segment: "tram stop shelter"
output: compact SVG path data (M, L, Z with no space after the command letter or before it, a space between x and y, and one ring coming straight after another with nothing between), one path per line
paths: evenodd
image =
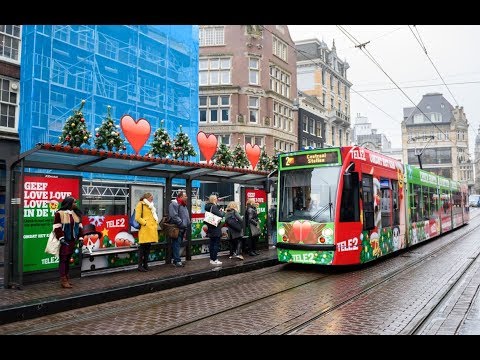
M23 259L24 243L23 215L24 199L24 179L26 169L42 169L72 172L72 176L80 172L153 177L152 178L165 178L164 205L164 213L168 212L168 205L171 199L172 187L172 179L177 178L186 179L185 187L188 195L192 193L192 181L224 183L224 182L235 183L245 186L268 188L268 172L230 167L138 155L132 155L100 150L48 144L38 144L32 149L12 158L7 162L6 177L6 200L5 237L4 288L21 288L24 282ZM186 259L191 261L191 249L192 243L191 232L187 232L187 241L181 246L186 246ZM171 259L170 251L166 251L165 261L169 263ZM192 214L192 201L187 204L189 213ZM42 272L36 275L36 280L42 280ZM165 245L170 250L169 239Z

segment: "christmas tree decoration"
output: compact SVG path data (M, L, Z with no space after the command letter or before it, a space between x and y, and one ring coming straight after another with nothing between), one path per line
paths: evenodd
M180 125L179 130L181 130L177 134L174 140L173 147L173 158L178 159L184 160L190 156L195 156L197 155L193 147L187 134L182 131L182 125Z
M264 147L263 147L258 164L258 169L261 170L267 171L271 171L273 170L273 166L272 162L270 158L267 154Z
M95 140L94 142L97 149L107 149L111 152L115 147L119 151L125 150L124 140L120 136L120 131L119 133L120 125L115 125L110 113L111 106L107 106L107 115L105 119L102 123L100 127L95 129Z
M147 155L156 156L164 158L168 158L171 156L173 148L172 143L167 131L163 128L164 120L161 120L161 124L159 128L155 131L153 140L151 144L151 149Z
M276 170L278 170L279 158L279 153L272 155L271 160L271 171Z
M79 109L74 110L74 114L67 119L63 129L62 134L59 138L59 144L65 145L64 144L68 145L72 147L80 147L85 144L90 145L90 140L91 134L87 129L85 120L82 111L86 100L82 100Z
M215 154L213 158L213 161L215 165L224 166L232 166L233 162L233 157L231 153L229 148L224 144L221 144L219 148Z
M232 166L238 168L246 168L249 166L249 162L247 158L244 150L240 143L238 142L233 151L232 155L233 159L233 163Z

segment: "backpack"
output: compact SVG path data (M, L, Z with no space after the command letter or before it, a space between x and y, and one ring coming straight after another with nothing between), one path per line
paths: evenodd
M135 219L136 214L136 210L135 208L129 220L130 226L138 230L141 226ZM143 203L142 206L142 210L141 217L143 217Z
M169 224L171 223L171 219L170 216L166 215L167 216L163 216L159 224L161 230L162 228L163 230L163 225L165 224Z

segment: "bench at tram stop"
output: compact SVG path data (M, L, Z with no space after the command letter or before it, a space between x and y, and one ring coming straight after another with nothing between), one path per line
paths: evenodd
M82 254L83 260L89 259L93 264L95 257L102 256L122 254L134 252L138 251L139 246L140 245L136 244L131 246L126 247L116 247L96 249L95 251L90 251L87 249L82 249ZM170 264L172 260L172 248L171 239L167 239L166 241L157 243L152 243L152 247L161 247L166 248L165 255L165 263ZM210 240L207 236L204 238L192 239L191 241L192 245L208 245ZM228 238L221 238L221 244L220 248L226 249L230 249L230 242ZM243 245L242 248L245 253L245 249L248 245L248 236L243 236L242 240ZM186 239L181 243L181 247L186 247L188 243Z

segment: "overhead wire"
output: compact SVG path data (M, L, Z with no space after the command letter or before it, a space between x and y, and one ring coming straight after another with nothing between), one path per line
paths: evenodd
M286 43L289 47L293 49L296 53L300 53L306 58L313 63L316 67L321 68L322 64L317 62L313 59L309 57L309 54L304 51L300 50L293 46L287 43ZM356 91L354 89L350 88L351 92L352 91L361 97L375 107L381 111L390 118L397 122L401 124L401 122L396 119L364 96L360 94ZM263 25L261 25L262 28L267 31L273 35L274 35L273 32L272 32ZM399 29L401 28L397 28L395 31ZM390 33L393 32L392 30Z
M445 139L447 139L454 144L454 143L444 132L440 127L433 122L403 90L392 78L383 68L373 56L365 47L367 43L360 43L356 38L340 25L336 25L343 34L351 41L376 65L390 80L402 93L414 106L414 107L418 109L430 123L438 129L438 131L444 135Z
M414 27L418 33L419 39L415 36L415 34L410 26L409 27L409 28L417 41L425 52L425 54L429 60L439 76L455 102L457 106L459 106L458 102L448 86L444 80L438 69L428 54L426 47L424 43L421 39L420 34L417 27L414 24Z

